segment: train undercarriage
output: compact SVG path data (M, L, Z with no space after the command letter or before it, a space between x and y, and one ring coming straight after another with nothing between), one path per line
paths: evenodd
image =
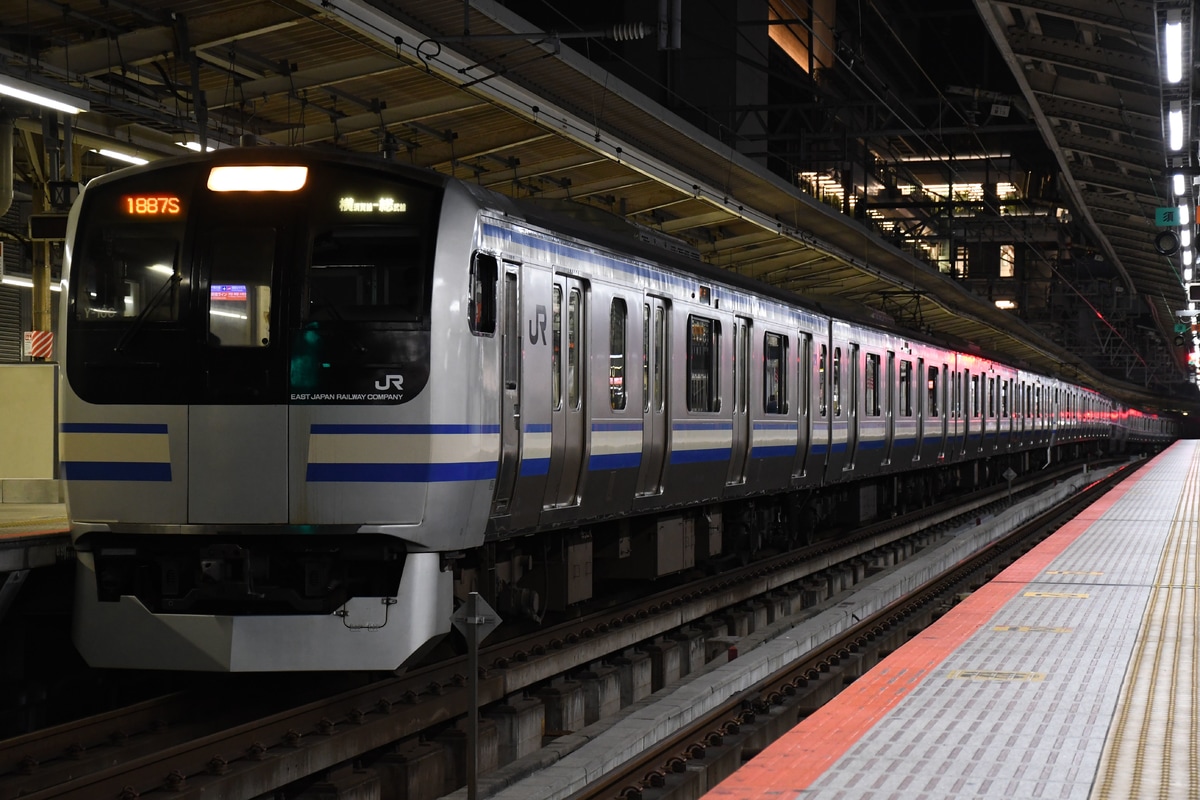
M775 494L767 494L567 528L489 540L482 548L464 555L455 562L455 604L464 601L469 592L479 592L505 620L539 624L547 618L563 618L592 611L645 588L649 581L659 587L699 571L709 573L848 533L860 526L918 510L974 491L1007 485L1007 475L1027 476L1050 465L1081 464L1104 454L1094 442L1065 444L1049 449L1031 450Z

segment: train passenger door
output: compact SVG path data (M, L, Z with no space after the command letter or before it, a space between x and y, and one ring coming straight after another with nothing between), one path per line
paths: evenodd
M726 483L730 485L744 484L746 480L746 472L750 443L749 398L751 363L751 322L748 318L736 317L733 326L733 379L732 444Z
M203 231L200 247L209 285L199 287L205 298L206 337L202 369L204 383L188 412L188 474L189 478L188 521L193 524L248 523L287 523L289 516L289 475L278 465L289 464L287 386L286 338L280 329L278 267L290 259L291 241L286 231L273 226L245 224L239 217L222 213L197 224Z
M519 279L518 265L505 262L500 288L501 296L498 303L503 315L501 331L501 391L500 428L501 452L492 511L494 515L508 515L520 459L521 421L520 403L521 335L518 288Z
M586 384L585 317L586 286L583 281L563 275L555 275L551 289L551 363L550 382L551 404L551 449L544 508L560 508L579 505L581 471L586 448L587 422L585 395Z
M667 342L669 304L663 299L647 296L643 305L642 335L643 443L636 492L638 496L653 496L661 493L668 431L667 417L668 357Z

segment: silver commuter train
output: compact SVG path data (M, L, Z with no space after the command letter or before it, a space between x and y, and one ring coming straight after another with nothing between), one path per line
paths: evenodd
M673 575L807 539L819 527L847 525L931 499L943 486L987 482L1080 451L1160 446L1175 437L1174 422L1129 409L1090 389L803 307L794 296L704 265L675 243L628 224L618 231L589 227L442 175L329 151L274 148L230 150L163 161L96 179L84 189L70 216L58 356L63 365L60 454L78 563L73 634L79 650L93 666L222 671L393 669L422 656L448 630L456 599L478 590L509 618L575 609L609 586Z

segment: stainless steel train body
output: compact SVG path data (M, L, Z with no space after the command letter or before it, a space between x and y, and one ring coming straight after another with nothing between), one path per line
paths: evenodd
M671 252L631 226L624 238L586 229L444 176L317 151L252 149L186 157L117 173L89 183L72 212L58 356L63 368L61 455L78 562L74 640L96 666L232 671L393 669L422 652L449 628L456 595L479 587L533 614L586 601L604 579L659 577L726 556L754 538L757 518L795 533L823 515L798 501L840 486L871 486L869 505L914 471L1075 444L1108 447L1165 442L1174 434L1168 421L1130 411L1091 390L801 307L794 298Z

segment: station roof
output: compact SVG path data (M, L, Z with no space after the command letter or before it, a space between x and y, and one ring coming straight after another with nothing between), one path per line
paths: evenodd
M618 76L580 42L656 37L657 25L613 20L613 28L553 33L516 13L517 4L439 0L76 0L70 4L32 0L0 9L0 74L67 94L88 106L69 120L76 147L157 158L181 152L178 142L229 144L248 134L260 145L306 145L394 153L392 157L479 183L502 193L565 201L610 212L690 243L709 263L831 305L851 303L970 348L999 355L1109 391L1139 405L1186 409L1194 400L1179 353L1166 343L1157 351L1113 326L1106 358L1088 357L966 287L881 232L878 225L833 207L762 157L684 109L663 102L655 90ZM1007 2L941 2L983 29L1010 74L1006 104L1053 158L1095 252L1124 292L1144 303L1155 331L1148 341L1168 342L1185 300L1177 261L1154 252L1155 209L1169 204L1153 2L1074 0ZM48 178L37 138L47 131L42 120L17 115L17 182ZM871 133L894 152L921 141L920 131L900 120ZM986 149L1008 135L994 114L976 139ZM853 49L831 48L844 74L852 74ZM771 1L772 21L785 24L792 3ZM113 165L88 153L81 178ZM931 11L925 3L899 3L902 9ZM865 36L854 43L859 53L873 42Z

